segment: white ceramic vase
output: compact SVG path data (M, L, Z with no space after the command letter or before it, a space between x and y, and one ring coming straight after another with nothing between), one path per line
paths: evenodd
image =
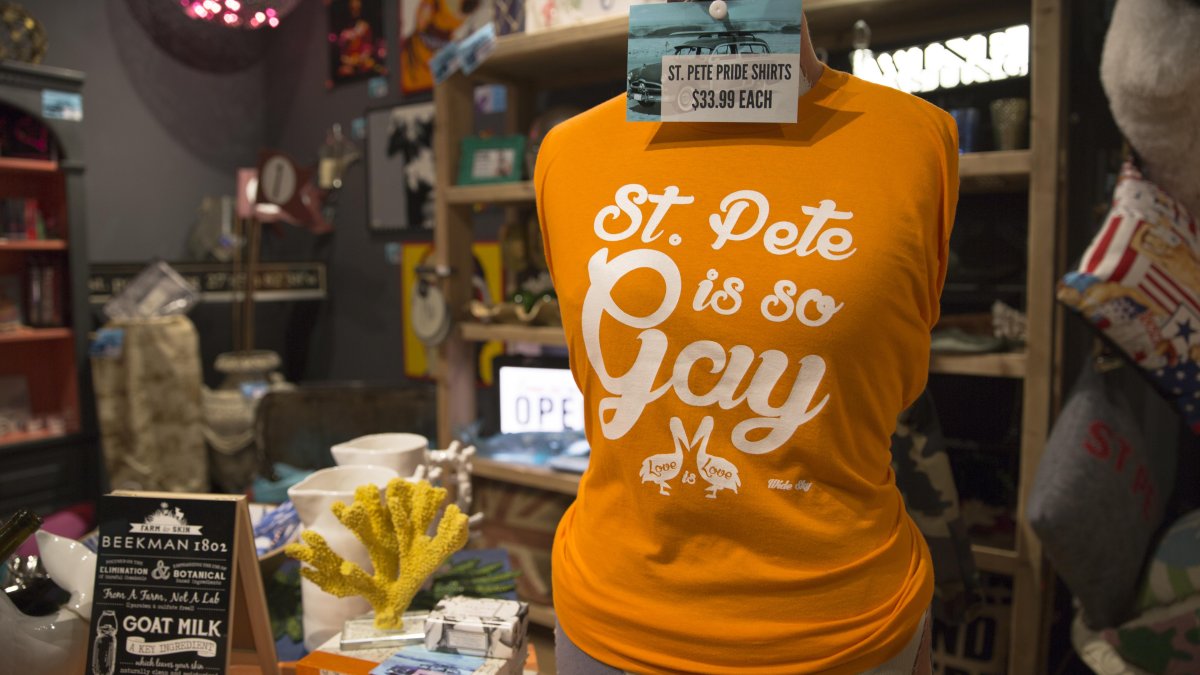
M28 616L18 610L4 593L0 591L0 643L6 645L0 658L0 675L35 673L46 675L76 675L85 669L96 562L95 556L80 543L39 530L36 534L39 546L39 556L49 575L56 584L71 594L67 604L54 615L39 617Z
M363 436L331 447L332 454L338 466L369 465L388 467L396 471L401 477L412 478L420 467L427 465L428 440L424 436L410 433L385 433Z
M353 501L355 488L369 483L383 488L391 479L400 477L397 472L387 467L366 465L336 467L320 470L290 488L288 493L305 528L321 534L332 549L346 560L357 563L369 574L373 573L367 550L356 537L337 520L332 511L332 505L339 501L349 504ZM325 592L307 579L301 579L305 647L312 651L342 630L345 620L363 615L371 609L369 603L362 597L338 598Z

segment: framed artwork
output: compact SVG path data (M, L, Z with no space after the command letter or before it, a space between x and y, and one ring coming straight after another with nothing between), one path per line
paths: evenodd
M435 110L432 102L382 108L368 111L366 145L368 186L368 225L372 231L406 234L431 235L434 225L435 168L432 148Z
M421 266L433 264L433 244L426 242L405 242L402 247L400 259L402 317L403 360L405 377L417 379L432 379L436 377L434 370L436 348L427 346L418 338L409 318L410 298L417 288L418 280L416 269ZM499 302L502 298L503 272L499 242L476 242L472 246L475 262L475 273L473 279L474 294L476 298L489 303ZM475 352L479 382L490 386L493 376L493 359L504 352L503 342L476 343Z
M329 87L387 74L386 62L387 50L384 28L382 0L325 0L328 21Z
M520 135L483 138L471 137L462 139L458 184L464 185L514 182L522 180L525 155L526 138Z
M430 62L434 54L451 41L455 32L471 14L488 0L397 0L399 4L399 58L400 70L399 85L404 95L431 91L434 83Z

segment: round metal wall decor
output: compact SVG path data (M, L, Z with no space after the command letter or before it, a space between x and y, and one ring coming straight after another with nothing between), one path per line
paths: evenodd
M44 27L21 5L14 2L0 2L0 59L11 60L35 64L40 63L46 52L48 42Z

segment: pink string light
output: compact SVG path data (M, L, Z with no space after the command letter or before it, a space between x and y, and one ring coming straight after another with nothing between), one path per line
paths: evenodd
M280 25L282 17L296 4L297 0L179 0L180 5L186 15L194 19L217 23L224 26L255 29L267 26L274 28Z

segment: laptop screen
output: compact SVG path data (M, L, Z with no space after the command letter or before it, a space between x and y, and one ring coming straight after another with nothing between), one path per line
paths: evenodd
M515 433L536 431L559 432L566 430L583 430L584 422L583 397L564 361L561 366L538 363L538 359L515 359L510 363L498 363L499 429L501 433Z

